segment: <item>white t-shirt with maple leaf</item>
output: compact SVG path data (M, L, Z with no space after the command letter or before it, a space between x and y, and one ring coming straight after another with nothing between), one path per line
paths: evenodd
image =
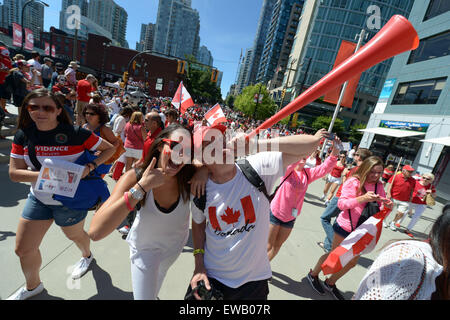
M236 288L248 282L262 280L270 278L272 274L267 254L267 247L270 217L270 204L264 194L260 192L247 180L237 165L237 172L234 178L224 184L217 184L209 179L206 185L207 202L204 212L200 210L191 202L191 211L194 222L199 224L207 219L204 264L207 271L207 275L232 288ZM269 193L275 186L283 175L282 152L263 152L248 157L247 159L263 180Z

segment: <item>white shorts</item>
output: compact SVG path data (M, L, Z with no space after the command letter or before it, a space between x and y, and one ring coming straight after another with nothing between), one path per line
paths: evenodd
M331 183L335 183L339 185L341 184L342 180L340 177L338 178L331 176L331 175L330 173L327 177L327 182Z
M393 203L397 206L397 211L402 213L406 213L410 208L410 203L405 201L401 201L393 199L392 198Z
M125 147L126 152L124 153L125 155L125 157L133 158L137 159L141 159L142 158L143 150L141 149L137 149L127 148Z

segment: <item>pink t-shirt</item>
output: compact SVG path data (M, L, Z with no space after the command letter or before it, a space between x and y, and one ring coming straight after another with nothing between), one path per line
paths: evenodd
M331 156L326 159L324 163L313 168L306 168L301 171L296 171L294 170L298 163L298 162L291 165L287 168L285 176L280 180L283 181L289 174L289 176L280 187L271 203L271 210L274 216L284 222L292 221L300 214L304 200L308 185L314 181L324 176L330 172L337 163L337 159L335 156Z
M339 226L347 232L351 232L352 230L350 223L349 214L349 209L351 213L351 217L353 224L353 229L355 228L358 220L361 215L366 203L358 203L356 198L364 194L359 192L358 191L360 184L359 180L355 177L351 177L344 183L342 189L342 193L338 201L338 206L342 211L336 220ZM386 194L382 183L378 181L377 191L376 193L385 199ZM375 184L366 183L364 186L367 192L371 191L375 192ZM382 202L378 202L381 210L382 208Z
M125 148L129 148L134 149L143 150L144 146L144 141L142 136L141 129L143 125L141 124L132 124L128 122L125 127L125 135L126 137L124 145Z

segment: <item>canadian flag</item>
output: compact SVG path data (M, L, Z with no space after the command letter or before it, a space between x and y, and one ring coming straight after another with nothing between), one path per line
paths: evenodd
M190 95L185 87L184 88L183 82L180 82L180 84L172 100L171 104L180 111L181 114L184 114L188 108L194 106L194 102ZM181 101L181 109L180 106L180 99Z
M24 28L25 32L25 49L29 50L33 50L34 46L34 38L33 33L30 29L26 28Z
M16 23L12 23L13 29L13 45L19 47L22 45L23 36L22 35L22 26Z
M49 56L50 54L50 44L46 42L45 43L45 55Z
M344 239L339 246L330 253L327 258L321 266L324 275L333 274L339 271L351 261L354 257L371 252L375 247L380 237L382 229L382 222L386 216L390 213L391 210L386 207L368 219L357 228Z
M213 126L223 122L227 122L227 120L219 104L217 104L214 106L209 110L205 113L205 118L209 124L209 125Z

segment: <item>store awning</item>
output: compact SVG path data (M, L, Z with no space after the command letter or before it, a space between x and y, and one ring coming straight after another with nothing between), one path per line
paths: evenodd
M450 146L450 137L441 137L439 138L435 138L423 140L419 140L422 142L432 143L436 144L440 144L448 146Z
M388 136L399 138L415 136L424 135L426 134L424 132L420 132L407 130L394 129L386 128L376 127L374 128L361 129L357 131L359 131L371 133Z

